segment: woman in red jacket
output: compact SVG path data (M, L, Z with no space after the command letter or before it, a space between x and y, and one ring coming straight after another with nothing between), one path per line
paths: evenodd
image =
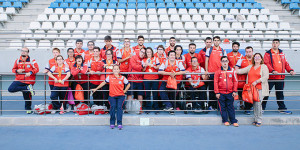
M88 70L88 67L86 63L84 63L83 57L81 55L77 55L75 58L75 63L72 68L71 71L72 75L74 76L74 80L75 80L74 84L72 84L72 90L75 90L78 83L79 84L82 86L83 90L87 90L85 91L84 92L84 103L88 104L88 102L87 100L89 99L88 94L89 96L87 89L88 91L88 76L86 74ZM76 106L78 103L79 105L79 101L75 101Z

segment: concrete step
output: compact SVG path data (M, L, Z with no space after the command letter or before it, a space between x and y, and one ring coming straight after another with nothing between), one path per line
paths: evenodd
M0 126L79 126L88 125L95 126L104 125L109 126L109 115L93 116L88 116L66 117L59 117L49 115L51 116L24 116L4 117L0 117ZM185 117L179 116L154 116L156 115L150 116L130 116L124 115L123 120L123 125L142 126L176 126L188 126L211 125L222 125L221 118L220 116L211 117L207 117L183 116ZM263 125L300 125L300 116L286 117L279 117L273 116L275 117L263 117ZM250 125L253 121L253 117L237 117L239 125Z

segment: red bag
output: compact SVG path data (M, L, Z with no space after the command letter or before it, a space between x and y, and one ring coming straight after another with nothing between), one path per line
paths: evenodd
M77 100L81 100L81 102L84 102L84 92L82 86L79 84L76 85L75 98Z
M53 105L52 104L48 104L44 105L45 104L41 104L39 105L35 105L34 110L34 112L40 115L41 115L45 114L43 113L50 114L52 109L53 109Z
M175 89L176 91L177 87L177 83L176 78L172 78L170 75L169 78L168 78L166 87L171 89Z
M90 107L86 104L85 103L81 103L77 105L76 106L76 113L79 115L86 115L92 113L92 111Z
M245 84L245 86L244 86L242 95L243 101L253 104L253 101L259 102L260 101L259 98L259 94L257 88L251 84Z
M236 96L235 95L234 100L239 100L239 95L237 93Z

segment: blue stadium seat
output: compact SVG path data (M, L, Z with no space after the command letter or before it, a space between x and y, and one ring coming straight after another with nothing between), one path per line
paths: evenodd
M2 6L0 7L11 7L11 5L12 7L11 2L3 2ZM57 4L58 4L58 3L57 2Z
M98 7L100 9L107 9L107 3L104 2L104 3L101 2Z
M100 0L92 0L91 3L100 3Z
M291 3L290 2L289 9L294 10L300 9L299 5L297 4L299 3Z
M97 3L90 3L89 7L87 8L92 9L97 9L98 8Z
M164 3L164 0L156 0L156 3Z
M74 3L81 3L83 1L81 0L73 0Z
M205 8L203 4L204 3L196 3L195 8L200 9L204 9Z
M70 3L70 7L69 8L77 9L78 8L78 4L80 3Z
M190 3L186 3L186 8L189 9L195 8L193 3L189 2Z
M244 3L244 4L243 8L246 9L253 9L252 3Z
M108 7L106 8L111 9L117 9L116 3L109 3Z
M146 7L145 3L138 3L137 8L140 9L146 9Z
M210 3L218 3L220 1L218 0L210 0Z
M167 3L166 9L167 8L175 8L175 4L173 3Z
M205 6L206 9L214 9L213 3L206 3Z
M201 0L202 3L209 3L209 0Z
M255 0L246 0L247 3L256 3Z
M174 3L181 3L183 1L179 0L174 0Z
M291 0L291 3L300 3L300 0Z
M73 3L73 0L66 0L63 2L68 3Z
M181 3L176 3L176 8L185 8L184 3L180 2Z
M227 9L233 9L232 4L233 3L225 3L224 8Z
M192 0L193 3L200 3L200 0Z
M218 2L223 3L227 3L229 1L227 0L221 0Z
M126 5L128 4L124 3L119 3L118 5L118 9L126 9L128 7Z
M28 3L30 1L28 0L18 0L23 3Z
M184 3L190 3L192 1L190 0L183 0Z
M80 8L87 9L88 7L87 3L80 3L80 6L77 8Z
M61 3L65 1L63 0L57 0L54 2L59 3Z
M223 9L223 4L221 3L215 3L215 8L219 9Z
M136 0L128 0L128 3L136 3Z
M128 5L128 9L136 9L136 4L134 3L129 3Z
M238 3L245 3L247 1L243 0L237 0Z
M156 8L155 3L148 3L147 6L148 10L150 8Z
M81 2L86 3L90 3L92 1L90 0L84 0Z
M229 0L228 2L232 3L236 3L236 0Z
M165 3L157 3L157 8L165 8Z
M165 3L173 3L173 0L165 0Z
M127 3L127 0L119 0L119 3Z
M69 8L69 3L61 3L59 7L62 8ZM78 7L78 3L70 3L75 5L76 4L77 5L76 9ZM71 5L70 6L72 9Z
M137 3L145 3L145 0L137 0Z
M22 8L22 2L14 2L13 7L16 8Z
M149 3L155 3L155 1L153 0L146 0L148 4Z
M110 0L110 3L118 3L118 0Z
M254 3L253 8L256 9L264 9L264 7L262 7L261 3Z
M101 3L109 3L109 0L101 0Z
M242 3L234 3L234 8L238 9L242 9L243 8Z
M281 0L281 4L289 4L290 2L290 0Z
M59 7L58 3L55 3L53 2L51 3L49 8L58 8Z

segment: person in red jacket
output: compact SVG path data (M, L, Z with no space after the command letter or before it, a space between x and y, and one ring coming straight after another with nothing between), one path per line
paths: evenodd
M160 64L164 63L165 62L167 58L166 57L165 50L163 45L159 45L157 48L157 51L154 55L155 58L156 56L159 60Z
M234 68L236 65L238 60L242 58L243 56L242 54L238 52L240 45L240 43L238 42L233 42L232 45L232 52L228 53L227 56L229 60L229 67Z
M228 120L228 116L232 125L233 124L236 127L238 127L237 120L235 117L235 112L233 102L234 104L234 98L237 94L237 90L238 84L237 79L237 75L234 69L228 66L229 62L227 56L222 56L221 59L221 69L220 69L215 72L214 81L214 91L218 100L219 108L221 113L222 119L222 123L223 121L224 125L229 126L230 124Z
M111 36L108 36L108 35L104 37L105 46L100 50L100 56L102 59L106 59L106 57L105 52L110 49L111 50L113 51L113 60L117 61L116 52L118 51L117 47L113 46L112 44L112 40Z
M271 91L274 85L275 85L276 96L277 102L279 108L278 109L280 113L288 114L292 114L292 112L291 111L287 111L284 101L283 88L284 90L284 81L283 81L285 77L284 75L276 75L276 74L281 73L285 73L285 70L291 74L291 75L295 75L296 74L294 71L290 66L287 60L285 55L281 49L279 49L280 44L280 40L278 39L274 39L272 43L272 49L271 49L265 53L264 58L264 64L266 64L268 68L270 73L274 74L269 76L269 80L280 80L275 82L270 81L269 84L269 90ZM265 110L267 102L267 101L269 97L267 95L262 103L262 107L264 111Z
M238 60L236 66L235 65L235 70L245 68L253 63L251 62L253 55L253 48L250 46L249 46L245 48L245 56ZM239 74L238 76L237 74L238 80L238 94L240 98L241 100L242 98L242 94L243 88L246 83L247 75L245 74ZM249 111L253 105L250 103L244 102L244 108L245 112L243 112L247 115L250 115L250 111Z
M86 63L84 63L83 57L81 55L77 55L75 58L75 63L72 68L71 70L71 74L73 75L75 81L73 82L72 86L72 90L74 90L76 89L76 85L79 84L82 86L83 90L85 90L87 91L84 91L84 103L88 104L88 102L89 96L87 89L88 91L88 76L86 74L88 70L88 67ZM79 104L80 103L79 101L75 101L75 105ZM81 81L82 80L84 81Z
M54 86L52 92L51 90L51 95L50 97L52 101L53 107L54 112L53 110L51 113L54 114L56 113L56 110L61 109L60 114L64 114L65 112L67 101L66 101L68 97L67 96L67 89L69 85L68 79L70 76L70 71L68 66L64 64L64 60L63 56L59 55L54 59L56 59L57 65L53 66L50 70L49 69L48 76L54 80ZM60 102L58 100L59 98Z
M35 83L36 76L35 74L39 72L39 67L35 59L30 58L28 54L29 54L29 49L25 47L21 49L21 57L15 61L12 71L14 73L16 73L16 77L14 82L9 86L8 91L13 93L21 91L23 95L23 97L25 101L25 110L27 110L26 114L31 114L31 104L32 96L34 95L33 86Z
M98 47L94 47L93 57L88 61L88 69L90 73L89 78L90 81L89 86L90 89L95 88L101 83L100 80L100 75L94 73L100 73L100 65L102 61L100 57L100 48ZM100 100L101 99L100 95L100 91L96 91L98 92L94 92L92 96L93 96L94 104L99 105L100 105L101 102L96 100Z
M192 57L196 57L197 58L199 63L203 62L202 61L202 58L198 56L200 55L197 53L195 53L196 49L196 44L192 43L190 43L189 46L189 53L188 53L184 55L185 59L185 62L186 68L190 68L192 66L191 59Z
M134 81L137 80L143 80L144 75L141 73L139 74L129 74L128 77L129 82L130 80L130 85L131 85L130 89L128 92L127 98L129 99L133 99L133 96L135 92L130 90L140 90L138 91L137 91L138 99L140 102L142 107L142 102L145 91L141 91L144 90L143 81ZM129 71L127 72L143 72L142 60L144 59L145 55L145 50L146 49L142 48L139 53L139 55L134 55L130 60L129 67Z
M132 48L136 55L138 55L139 52L141 48L147 49L146 48L144 45L144 36L140 35L138 37L138 46L137 44L134 48L133 46Z
M74 49L72 48L68 48L67 53L68 57L69 58L65 59L65 65L66 63L69 67L69 69L70 71L72 67L75 63L75 58Z
M53 56L53 58L49 60L47 65L46 65L44 70L43 73L48 73L51 68L56 65L56 59L55 61L56 56L60 55L60 49L56 48L53 48L52 52ZM50 89L51 90L53 89L54 85L54 80L53 82L52 78L49 77L48 80L50 81L48 81Z
M213 49L212 44L212 38L210 37L206 37L206 39L204 40L206 47L199 51L201 52L197 53L199 54L199 57L201 57L202 62L200 62L200 66L204 68L205 70L205 62L206 56L205 57L206 53L207 50L211 50Z
M80 39L77 39L75 45L76 43L76 48L74 49L75 57L78 55L81 55L84 60L85 58L85 50L82 49L83 43L84 42Z
M175 37L170 37L169 42L169 47L165 49L165 54L167 55L169 51L175 51L176 40Z
M120 63L120 68L121 72L128 72L129 66L130 66L129 62L130 64L130 60L135 54L135 53L130 47L130 40L127 38L125 38L124 41L124 47L120 49L116 52L118 62ZM129 75L125 74L123 75L126 77Z
M88 50L84 52L84 59L86 63L92 58L93 58L94 54L94 50L95 44L93 41L88 41L87 45L88 49ZM101 60L101 57L100 58Z

